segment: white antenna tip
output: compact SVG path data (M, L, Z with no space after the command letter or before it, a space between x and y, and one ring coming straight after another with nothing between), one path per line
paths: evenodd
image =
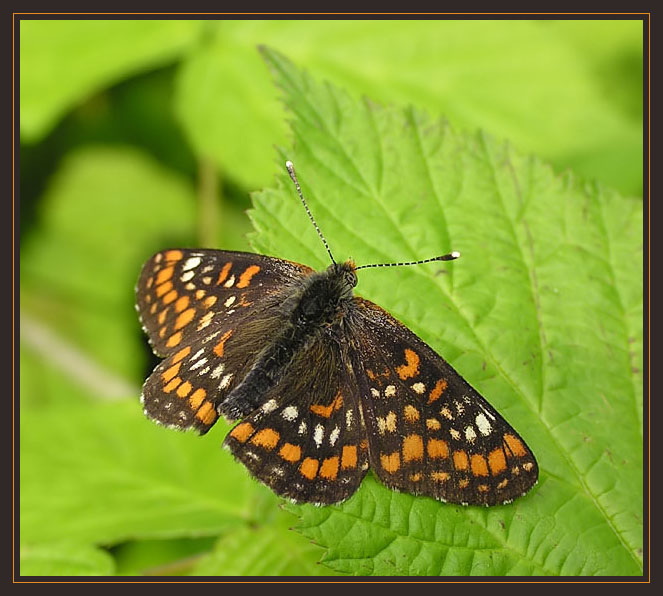
M451 256L455 259L459 258L461 255L461 253L457 251L453 251L451 254Z
M286 168L289 170L291 170L293 167L293 163L289 160L287 160L285 164Z

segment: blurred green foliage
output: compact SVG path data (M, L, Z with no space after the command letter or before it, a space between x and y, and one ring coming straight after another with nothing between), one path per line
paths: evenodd
M430 221L422 225L424 195L410 175L380 216L418 240L390 243L389 229L375 228L363 248L354 227L374 217L374 208L316 167L316 154L342 174L347 167L338 152L362 145L351 133L334 149L304 108L310 92L327 101L323 87L309 83L285 93L292 112L286 113L257 45L275 47L316 78L345 89L351 97L425 110L435 118L443 114L456 130L483 130L551 163L556 173L571 168L576 174L635 198L642 193L642 22L632 21L25 21L20 22L21 412L21 573L45 575L121 574L314 575L336 573L317 562L324 556L339 573L431 572L432 567L405 556L395 568L366 549L354 567L337 532L346 525L341 508L336 526L301 508L280 509L280 500L253 481L218 447L227 428L220 423L205 439L160 428L143 419L137 399L142 382L155 363L133 312L133 287L141 265L155 250L177 245L263 251L324 266L315 235L283 186L282 155L273 149L297 141L297 165L309 192L329 199L314 206L327 234L356 257L424 257L451 247L487 260L491 247L475 247L461 232L490 225L478 210L452 204L465 148L445 162L447 185L441 210L459 226L453 237L466 245L443 246ZM639 288L612 257L643 248L636 234L613 234L613 224L637 220L635 203L580 183L565 194L569 206L584 199L589 213L599 205L612 205L592 249L607 251L607 269L597 260L598 279L610 278L633 327L614 330L614 290L605 296L606 322L597 345L627 345L634 378L616 375L613 382L633 392L641 425L642 332L637 325ZM383 290L367 276L365 293L388 307L476 382L483 380L516 421L520 398L481 370L485 355L462 325L423 324L427 301L415 292ZM611 510L622 545L615 573L641 573L641 513L617 487L618 499L598 504L592 515ZM573 444L560 446L546 467L552 484L571 466L588 493L615 492L583 472L604 444L573 429ZM568 567L526 559L489 566L493 573L601 573L603 558ZM336 106L319 105L321 120L358 134L365 124L355 102L345 100ZM487 274L468 260L465 279L479 313L471 324L480 325L492 299ZM485 339L499 342L510 366L522 356L508 330L488 326ZM252 245L247 241L249 192L272 185L278 173L279 189L256 196ZM350 227L328 221L338 206L353 200ZM482 572L447 554L445 573ZM555 428L564 421L529 414L521 421ZM395 277L429 284L432 293L442 290L421 272ZM359 499L388 498L370 480ZM360 519L359 534L377 537L374 521ZM587 231L576 220L568 219L571 240ZM479 521L454 512L446 512L464 528ZM424 516L439 515L436 504L420 499ZM478 186L472 196L480 203L494 188ZM288 528L299 523L320 546ZM603 372L599 358L585 388ZM629 453L637 460L639 445L628 438ZM360 154L352 164L363 169L370 160ZM546 200L558 201L565 191L557 187ZM395 142L387 125L376 134ZM607 397L613 416L623 411ZM555 185L537 168L536 178ZM279 82L284 87L288 68L283 67ZM522 397L537 393L525 385Z

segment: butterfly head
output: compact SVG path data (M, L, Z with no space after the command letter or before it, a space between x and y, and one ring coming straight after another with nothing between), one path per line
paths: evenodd
M348 292L351 294L353 289L357 284L356 266L353 260L349 260L343 263L335 263L329 266L327 270L330 277L337 279L339 284Z

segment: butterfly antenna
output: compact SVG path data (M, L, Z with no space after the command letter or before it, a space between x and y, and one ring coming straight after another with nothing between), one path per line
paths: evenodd
M309 217L315 228L327 251L332 263L336 264L330 249L313 216L304 198L297 178L295 172L293 163L288 160L285 165L292 180L295 186L299 196Z
M454 260L460 257L460 252L454 251L451 253L423 260L407 262L389 263L384 263L364 265L354 268L357 270L365 268L382 267L405 266L422 264L435 261L449 261Z

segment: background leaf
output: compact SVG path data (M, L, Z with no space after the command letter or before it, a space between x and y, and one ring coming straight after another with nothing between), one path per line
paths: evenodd
M80 152L71 154L52 181L42 204L40 229L23 243L21 254L21 310L30 313L69 338L78 346L110 369L127 377L140 379L146 364L143 340L134 320L124 315L133 310L134 297L133 292L141 262L165 244L187 244L192 242L195 219L192 187L185 179L163 168L148 156L131 148L88 147Z
M348 503L329 508L291 507L302 517L301 531L330 549L324 561L335 569L358 574L560 574L642 574L642 483L641 372L634 364L632 338L641 337L642 214L640 201L625 199L608 190L554 175L550 168L481 133L468 136L413 109L384 108L367 100L359 102L335 87L318 83L275 52L264 52L293 116L295 147L287 156L296 163L303 189L338 260L352 254L358 263L411 260L459 249L464 257L448 265L433 264L394 271L364 271L357 291L389 310L441 353L520 431L539 459L541 482L530 494L509 506L465 509L392 492L369 480ZM280 188L256 194L251 215L258 232L252 238L257 250L324 267L324 251L302 210L294 214L295 194L283 173Z
M101 576L113 574L114 564L112 557L107 553L100 549L85 545L66 543L49 543L33 546L21 546L20 555L20 562L22 574L28 576Z
M36 141L48 131L65 111L86 99L97 90L128 75L172 61L193 42L200 28L200 21L175 20L63 20L54 25L53 21L25 20L20 22L21 118L21 134L25 140Z
M372 99L383 103L412 104L436 114L442 113L459 127L482 128L509 139L525 151L533 151L561 167L572 167L585 176L596 177L629 193L642 193L642 125L641 100L619 90L632 88L631 82L642 81L642 23L638 21L578 21L576 26L547 21L438 20L276 21L219 21L217 31L210 27L206 45L186 58L179 78L177 108L188 136L199 154L209 157L243 183L269 184L272 174L271 146L286 141L287 131L269 78L254 49L262 43L299 59L298 63L356 94L369 94ZM615 61L619 68L605 68Z

